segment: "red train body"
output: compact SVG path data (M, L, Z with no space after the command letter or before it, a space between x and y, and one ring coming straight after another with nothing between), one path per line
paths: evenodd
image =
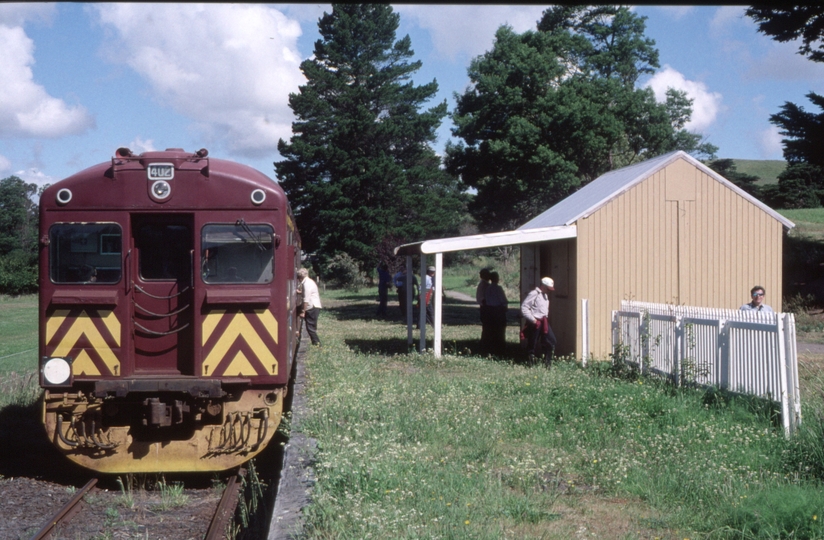
M254 169L232 162L209 158L205 149L194 154L175 149L134 155L128 149L119 149L112 161L94 166L47 188L40 200L40 381L44 391L43 422L54 445L75 462L103 473L227 470L251 458L265 447L279 426L296 344L296 272L300 262L300 240L288 202L279 185Z

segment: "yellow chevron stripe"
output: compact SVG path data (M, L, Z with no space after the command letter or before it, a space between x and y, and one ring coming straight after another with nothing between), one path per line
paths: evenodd
M46 339L45 337L46 344L49 344L51 340L70 312L69 310L56 310L52 316L47 319L46 326Z
M90 376L100 376L101 374L94 363L85 350L81 350L77 357L72 364L72 371L75 376L83 375Z
M252 376L257 375L257 371L243 353L242 351L239 351L224 373L225 376Z
M257 333L243 313L236 313L223 334L202 363L202 372L204 376L212 374L215 368L225 356L232 345L239 338L243 338L263 365L272 365L272 374L277 374L277 361Z
M264 309L255 310L255 313L270 335L275 343L278 344L278 323L271 311Z
M121 325L114 312L114 311L99 310L98 312L110 334L114 339L115 343L118 347L120 346L121 330Z
M69 330L62 340L56 347L53 353L54 356L67 356L71 349L75 347L81 336L85 335L94 349L99 355L109 370L110 374L115 375L119 370L120 362L106 343L104 338L99 332L92 321L90 316L83 310L72 324Z
M207 314L202 325L202 345L205 345L218 323L226 312L226 310L213 310Z

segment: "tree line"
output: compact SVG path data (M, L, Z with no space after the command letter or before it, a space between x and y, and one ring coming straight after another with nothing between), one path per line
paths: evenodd
M692 115L692 102L684 92L669 88L664 103L657 102L650 88L638 88L639 78L660 68L655 42L645 35L645 18L617 5L548 7L534 28L519 34L505 24L498 29L491 49L471 61L468 70L470 85L463 93L455 93L456 107L450 112L445 102L429 104L438 91L437 80L417 85L412 78L423 64L414 58L410 36L397 38L400 16L387 4L334 4L318 21L319 34L313 56L300 64L307 82L288 98L295 118L290 139L277 144L282 160L274 163L276 175L292 204L305 251L313 255L317 270L353 275L370 271L381 261L393 263L392 248L407 241L514 229L605 172L676 150L687 151L742 188L776 208L819 207L824 199L824 154L817 151L824 137L824 113L814 114L788 101L770 120L781 129L787 168L774 186L758 187L757 177L738 172L732 159L717 159L718 148L684 128ZM31 201L37 187L13 176L0 182L0 292L14 294L36 290L37 206ZM800 52L816 63L824 60L821 38L824 7L811 5L784 8L753 6L746 11L764 33L780 41L801 39ZM444 157L435 153L436 131L448 117L457 143L447 142ZM824 97L811 92L807 98L824 111Z

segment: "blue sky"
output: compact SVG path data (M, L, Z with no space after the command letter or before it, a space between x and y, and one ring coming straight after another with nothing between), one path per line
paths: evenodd
M317 32L317 20L331 6L318 4L158 4L0 3L0 178L15 175L40 185L57 181L94 164L109 160L118 147L126 146L137 152L175 147L193 151L206 147L212 156L244 162L275 178L272 162L280 159L276 147L279 138L289 139L293 119L287 96L305 82L298 65L311 55ZM647 18L647 34L659 48L661 69L642 81L662 97L668 86L683 89L695 100L691 128L719 147L719 156L746 159L782 159L780 136L768 120L786 100L818 113L804 96L811 91L824 94L824 67L796 54L797 44L780 44L758 33L754 22L743 15L745 6L642 6L633 9ZM446 100L452 111L455 92L462 92L469 82L466 72L470 60L492 48L495 29L506 23L519 32L534 28L546 5L395 5L401 21L398 38L409 33L416 56L424 65L414 78L418 84L436 79L440 89L432 104ZM451 123L447 118L438 133L438 152L450 137Z

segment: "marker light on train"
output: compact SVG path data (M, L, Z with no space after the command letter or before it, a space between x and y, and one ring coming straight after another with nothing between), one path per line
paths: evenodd
M44 384L55 386L70 385L72 376L71 359L56 357L51 358L44 358L42 363L41 370L43 377Z
M265 191L261 189L254 189L251 194L251 202L256 205L260 205L265 201L266 195Z
M60 205L64 205L71 201L72 197L72 191L66 188L63 188L58 191L56 195L56 202Z

